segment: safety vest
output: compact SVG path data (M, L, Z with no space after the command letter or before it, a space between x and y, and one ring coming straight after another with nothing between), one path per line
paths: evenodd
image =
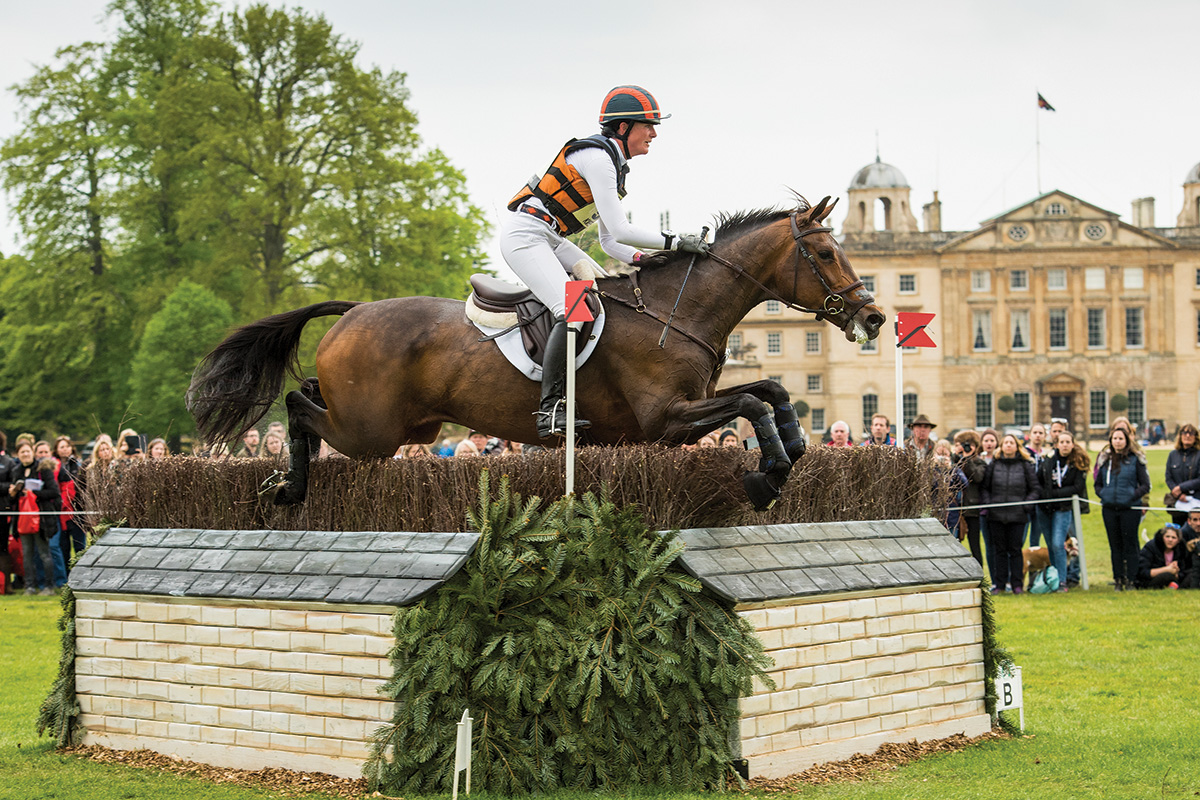
M570 153L587 148L601 148L611 157L617 174L617 190L620 198L625 197L625 178L629 167L622 163L615 145L600 133L583 139L572 139L567 142L541 178L535 177L517 193L507 206L509 210L516 211L530 196L540 200L557 224L560 234L569 235L582 231L597 218L592 192L586 181L566 159Z

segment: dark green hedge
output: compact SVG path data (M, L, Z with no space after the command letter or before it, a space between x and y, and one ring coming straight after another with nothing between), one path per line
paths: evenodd
M434 595L396 614L393 678L383 690L399 703L392 724L377 731L366 773L372 788L389 795L450 791L457 723L466 708L474 718L473 784L490 792L518 795L564 787L616 789L650 782L684 788L723 787L732 778L730 738L738 736L738 698L751 692L754 677L770 682L763 671L770 663L751 627L672 564L684 547L679 538L652 533L634 509L618 509L607 495L563 499L543 509L536 498L525 501L510 492L506 479L493 493L486 471L481 477L479 509L470 515L470 526L481 533L480 543L465 568Z

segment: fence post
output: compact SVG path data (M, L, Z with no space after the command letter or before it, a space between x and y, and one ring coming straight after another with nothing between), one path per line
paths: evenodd
M1082 529L1080 503L1080 499L1078 495L1072 495L1072 508L1074 528L1076 535L1078 550L1078 556L1080 564L1080 585L1083 590L1089 590L1089 585L1084 538Z

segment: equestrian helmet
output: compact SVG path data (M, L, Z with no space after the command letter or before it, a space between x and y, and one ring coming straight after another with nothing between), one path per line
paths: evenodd
M663 120L670 118L670 114L663 115L653 95L641 87L634 85L623 85L615 87L607 94L602 103L599 121L601 125L614 125L623 121L657 124Z

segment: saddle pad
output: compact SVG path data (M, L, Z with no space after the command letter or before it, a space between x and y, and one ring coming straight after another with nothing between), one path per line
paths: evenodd
M493 340L507 360L523 374L534 381L540 381L542 377L542 367L533 361L526 351L521 329L514 329ZM516 316L481 313L469 298L466 304L466 315L469 322L473 325L485 336L496 335L516 322ZM582 349L576 357L576 368L583 366L594 351L603 330L607 316L602 310L596 316L591 333ZM502 316L507 318L503 327L495 327Z

